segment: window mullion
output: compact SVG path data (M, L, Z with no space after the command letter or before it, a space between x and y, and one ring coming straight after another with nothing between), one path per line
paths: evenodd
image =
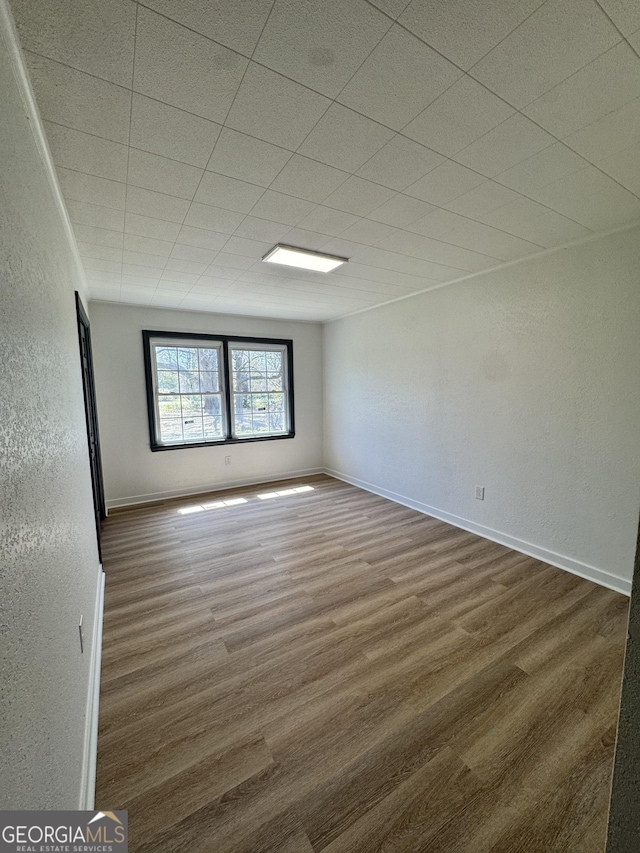
M222 343L223 361L223 368L221 375L222 392L225 411L225 420L226 438L229 439L233 437L232 404L232 398L233 378L231 372L228 341L223 339Z

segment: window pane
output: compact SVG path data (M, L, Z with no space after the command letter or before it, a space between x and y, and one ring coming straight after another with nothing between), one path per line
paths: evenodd
M179 375L180 390L181 394L199 393L200 387L199 373L196 371L184 371L180 370Z
M266 369L269 371L274 371L280 373L282 370L282 352L279 351L275 352L266 352Z
M250 369L254 371L266 372L266 352L262 351L249 351Z
M218 371L218 349L200 348L199 351L199 369L202 371Z
M281 374L269 373L267 376L267 386L268 390L273 391L278 391L283 390L283 379Z
M182 412L183 418L190 418L196 416L201 418L202 411L202 397L199 395L184 395L181 397L182 407Z
M250 395L235 394L234 397L234 412L238 415L244 414L245 410L250 411L251 405L251 400Z
M197 348L191 348L181 347L177 349L178 363L179 370L198 370L199 363L198 356L198 352Z
M270 412L282 412L284 404L284 394L272 394L274 393L268 395L268 407Z
M222 419L218 416L210 416L206 414L203 419L204 437L208 440L215 440L223 437L222 426Z
M156 346L155 348L157 369L177 369L177 352L175 347Z
M158 393L163 394L177 394L179 390L178 371L158 370Z
M183 440L182 422L181 418L166 418L160 419L160 441L164 443L169 443Z
M267 391L267 380L265 374L251 373L250 376L250 390L254 392L257 391Z
M184 420L183 430L185 441L194 441L203 440L204 436L203 421L201 416L195 417Z
M270 427L271 431L284 431L284 419L283 413L273 412L269 412L269 419Z
M219 380L218 373L208 371L200 373L200 389L203 393L210 392L219 392Z
M250 434L252 430L252 420L250 412L245 414L241 413L236 415L235 420L235 428L236 434L240 436L243 435Z
M203 411L205 415L221 415L221 399L220 395L203 395L202 399L203 405Z
M159 413L160 419L169 418L180 418L182 413L181 414L180 396L167 396L160 397L158 403Z

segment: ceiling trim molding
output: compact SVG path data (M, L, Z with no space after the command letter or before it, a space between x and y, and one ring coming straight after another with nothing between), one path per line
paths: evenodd
M7 53L41 161L57 207L82 287L84 300L88 301L88 287L82 262L71 223L58 180L50 149L45 135L35 97L27 71L15 24L7 0L0 0L0 37L6 47Z
M572 240L558 246L550 248L509 261L445 282L434 285L415 292L391 299L381 303L356 310L325 321L320 321L322 325L335 322L367 312L376 310L388 305L416 297L420 295L474 279L492 273L551 255L576 246L590 243L596 240L640 227L640 218L630 222L605 231L598 232Z

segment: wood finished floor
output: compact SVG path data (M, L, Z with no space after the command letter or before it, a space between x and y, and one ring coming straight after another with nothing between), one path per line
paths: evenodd
M104 526L104 566L107 573L96 804L102 809L129 809L130 849L142 853L377 853L603 853L627 614L627 598L592 583L323 475L264 487L252 487L113 513ZM239 497L248 502L183 515L178 509ZM261 500L258 493L311 485L313 490Z

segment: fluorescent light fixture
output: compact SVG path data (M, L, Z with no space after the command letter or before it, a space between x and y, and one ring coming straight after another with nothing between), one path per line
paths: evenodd
M299 248L278 244L263 257L262 261L315 271L324 272L329 272L347 262L349 259Z

